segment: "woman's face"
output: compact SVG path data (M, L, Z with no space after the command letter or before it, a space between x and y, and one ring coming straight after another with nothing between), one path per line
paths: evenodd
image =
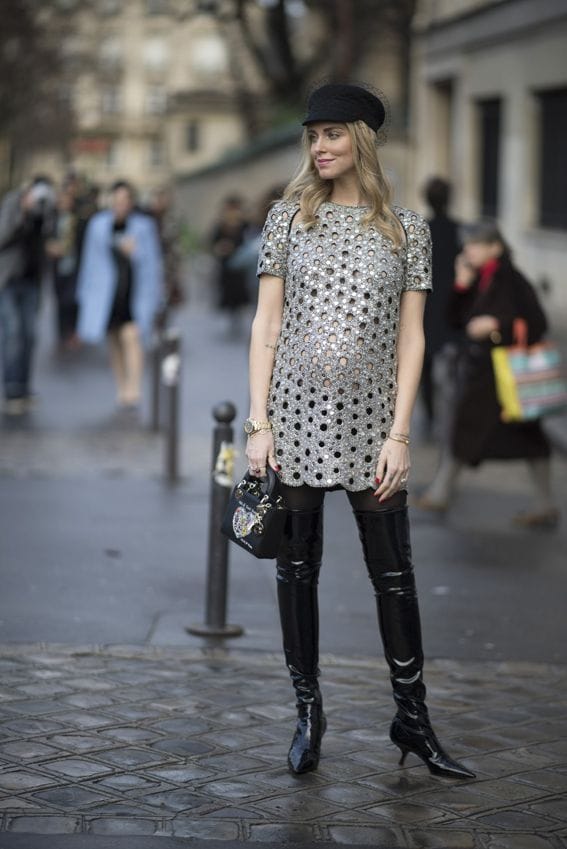
M465 257L468 262L473 268L478 269L482 268L486 263L492 259L496 259L502 255L502 245L498 242L489 243L481 242L467 242L464 247L464 251Z
M113 192L111 202L115 218L120 221L124 220L129 215L133 208L133 199L129 190L124 187L120 187Z
M318 122L308 125L308 137L310 144L310 151L316 169L322 179L336 179L354 171L354 165L351 139L345 124L324 122Z

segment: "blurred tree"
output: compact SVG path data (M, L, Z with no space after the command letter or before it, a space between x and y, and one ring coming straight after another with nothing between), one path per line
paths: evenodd
M260 0L232 0L232 14L237 22L243 42L277 103L296 108L303 101L306 91L316 76L324 75L333 80L345 80L354 77L365 54L378 39L394 38L398 47L402 80L402 111L406 112L409 87L409 63L412 20L417 0ZM314 18L309 50L305 50L305 40L298 31L307 15ZM259 27L257 17L259 4L263 9L263 25Z
M8 187L18 178L18 165L33 149L64 145L69 141L72 130L72 114L70 105L65 99L61 81L61 57L57 45L53 43L51 31L46 25L53 4L47 0L2 0L2 25L0 29L0 144L4 153L4 166L0 179Z

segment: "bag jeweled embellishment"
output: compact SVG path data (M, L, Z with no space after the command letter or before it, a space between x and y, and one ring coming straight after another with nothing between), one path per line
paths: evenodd
M235 536L239 539L248 536L256 524L257 522L257 517L255 512L242 506L238 506L233 514L232 525Z

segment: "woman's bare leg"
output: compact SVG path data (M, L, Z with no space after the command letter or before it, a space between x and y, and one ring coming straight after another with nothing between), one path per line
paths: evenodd
M141 396L141 390L143 370L143 352L138 328L135 323L129 322L120 327L120 339L124 358L126 383L125 384L124 403L130 405L135 405L139 403Z
M111 366L115 379L117 391L117 400L119 404L124 404L126 395L127 383L126 369L119 330L113 330L108 333L108 343Z

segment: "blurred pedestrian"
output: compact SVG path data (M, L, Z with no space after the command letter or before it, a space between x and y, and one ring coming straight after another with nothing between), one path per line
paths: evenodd
M85 235L88 224L93 215L99 211L99 206L100 190L99 186L92 184L84 184L84 181L79 184L79 189L75 198L74 210L77 217L77 251L78 265L80 266Z
M285 186L277 184L263 194L257 206L256 213L249 222L245 230L242 243L234 252L227 263L229 270L241 272L245 275L247 290L250 301L254 302L257 298L258 281L257 274L257 266L263 227L270 208L274 202L282 197Z
M46 253L53 261L53 278L57 309L57 332L60 344L63 348L72 349L77 348L78 340L76 334L77 309L76 296L76 288L78 237L77 229L78 219L75 210L75 196L72 188L63 187L58 195L53 236L46 241Z
M54 204L54 195L50 179L37 176L30 185L22 191L12 191L3 198L0 210L0 331L2 352L4 399L4 412L11 415L20 415L28 411L34 401L31 379L41 281L44 269L44 246L45 238L51 227L51 220Z
M218 278L219 308L228 312L230 322L229 329L231 336L238 337L241 332L241 311L250 301L246 281L246 271L230 269L230 260L244 241L247 224L242 199L234 194L226 198L223 202L219 219L213 229L211 237L211 246L212 252L218 262Z
M459 225L448 213L451 191L449 182L440 177L431 177L425 185L424 195L431 212L428 222L432 241L432 278L433 288L427 299L424 313L425 353L420 388L425 417L427 435L432 434L435 421L440 440L447 438L447 407L450 400L447 384L454 388L457 333L449 324L447 312L448 304L454 281L454 270L455 260L460 250ZM436 368L443 371L443 398L436 385Z
M283 540L277 559L277 588L285 657L297 698L298 720L288 757L290 771L300 774L317 768L326 724L318 681L318 622L317 587L322 555L323 503L327 490L345 489L356 519L367 569L376 595L379 622L397 710L389 735L405 757L409 751L421 758L433 774L469 779L474 774L446 755L431 726L426 705L418 599L412 562L406 501L409 470L409 425L418 387L424 347L423 315L426 293L431 287L431 245L428 225L415 211L390 205L390 191L377 153L378 133L387 112L380 98L360 86L329 84L316 89L309 98L301 171L285 190L284 200L274 205L266 220L259 262L259 295L250 348L250 417L245 424L250 475L263 478L268 464L280 474L284 499L288 510Z
M552 492L550 464L550 445L539 421L504 423L501 417L501 409L497 399L491 352L495 345L510 345L514 344L513 324L515 319L524 319L528 329L528 345L540 342L547 328L546 318L533 288L513 263L510 248L494 222L481 222L466 231L464 249L455 262L456 278L449 306L450 317L455 327L463 329L466 335L463 364L460 370L460 387L452 434L450 455L443 460L434 480L417 503L420 508L441 511L449 507L454 496L459 473L464 465L476 467L485 460L526 460L534 487L535 502L532 510L516 517L515 523L524 527L554 527L560 518Z
M163 312L158 318L158 323L163 327L167 322L167 313L184 303L185 297L182 281L182 272L181 265L182 259L180 243L181 234L179 223L174 213L171 190L166 187L160 187L152 193L147 212L154 217L158 230L163 260L165 295Z
M78 296L79 310L78 333L81 339L90 343L99 343L107 336L111 362L116 382L118 405L123 408L135 409L140 402L143 370L143 343L149 342L156 315L163 299L162 257L156 225L151 217L134 210L135 198L131 185L125 181L117 181L111 189L111 208L96 213L89 222L86 231L78 280Z

